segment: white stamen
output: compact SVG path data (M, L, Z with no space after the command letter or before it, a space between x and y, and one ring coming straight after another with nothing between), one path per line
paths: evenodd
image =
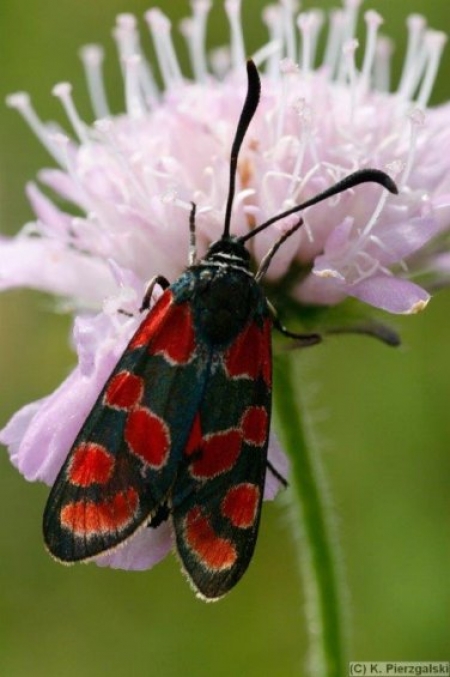
M268 214L273 214L286 208L285 205L285 201L283 201L283 205L280 210L280 205L274 203L272 199L273 193L269 187L270 182L274 179L276 180L283 179L290 181L293 177L290 173L274 170L270 170L264 173L262 180L261 189L260 193L265 205L265 212Z
M311 10L309 13L310 18L309 27L310 58L311 68L314 68L315 64L319 36L325 20L324 14L323 10Z
M134 171L133 162L137 160L136 156L132 157L128 157L122 150L116 134L116 126L107 119L94 122L94 127L103 137L103 142L109 149L113 158L119 163L120 167L123 171L123 178L127 179L133 190L133 194L139 207L144 210L148 209L148 205L151 198L151 191L149 191L141 183L136 172ZM125 181L122 179L121 188L123 194L129 193L129 188ZM164 178L169 178L165 174Z
M294 61L297 61L297 56L296 37L294 28L295 24L294 19L294 14L298 7L298 3L294 0L280 0L281 8L281 15L283 28L284 40L286 48L286 57Z
M311 51L311 40L312 24L313 20L311 14L307 13L301 13L297 19L297 24L302 36L301 51L301 57L300 61L303 76L307 78L311 71L313 65L311 59L312 56Z
M404 169L406 165L404 161L402 160L394 160L386 165L386 169L391 177L396 180L397 180L397 178Z
M68 118L71 123L74 130L82 144L89 144L90 141L88 133L88 128L81 119L78 114L71 95L72 87L70 83L66 82L61 82L54 86L51 93L58 98L59 98L62 103Z
M199 82L205 82L208 70L207 68L205 46L206 24L207 19L212 3L208 0L193 0L192 5L193 17L183 22L180 27L186 39L190 55L191 64L195 79Z
M346 72L348 76L350 95L349 99L350 105L350 129L353 129L354 117L356 108L355 104L356 94L356 88L357 74L355 60L355 53L359 45L358 39L351 39L344 44L343 49L343 59L342 63L346 63Z
M116 17L116 25L113 31L113 35L118 49L120 62L123 63L126 58L140 51L139 48L139 40L136 25L137 25L136 18L131 14L122 13Z
M231 56L233 67L237 70L244 67L245 61L245 49L241 18L240 19L241 9L241 0L225 0L225 11L226 11L230 26L231 48Z
M355 34L358 16L359 9L363 0L344 0L344 9L346 16L346 40L350 40L354 38Z
M50 141L54 143L60 150L64 157L63 165L67 168L70 174L70 169L73 168L73 163L72 163L68 152L68 148L70 144L70 140L68 136L59 132L55 133L49 134Z
M145 102L143 101L140 88L139 73L141 62L141 55L135 54L124 59L125 65L125 99L127 112L132 119L138 119L143 117L147 111L146 110Z
M410 124L410 137L408 145L408 153L402 175L398 182L400 188L403 188L408 182L415 158L417 147L417 138L419 129L425 124L425 115L420 108L417 108L412 110L408 116Z
M280 61L279 65L279 69L282 74L286 74L297 75L299 74L299 67L297 63L290 59L285 58Z
M369 240L375 244L379 247L379 249L389 256L391 256L392 252L390 248L384 244L378 236L371 234ZM408 266L404 260L398 260L397 264L404 272L408 272ZM384 271L391 275L393 273L384 267Z
M405 86L403 90L400 94L407 101L413 101L415 95L426 70L429 57L428 50L426 44L426 34L425 32L420 47L416 55L415 62L409 74L409 78L405 82Z
M377 40L376 49L376 56L374 64L374 76L373 74L374 87L381 92L390 92L391 76L391 59L394 48L392 40L384 36L379 36Z
M425 43L428 53L428 60L426 69L418 95L417 100L417 104L424 109L427 105L432 92L443 50L447 40L446 34L444 32L428 30L425 36Z
M277 119L275 137L274 142L282 137L284 127L286 112L288 89L288 75L298 75L299 71L297 64L286 58L279 63L279 70L283 76L281 80L281 90L277 110Z
M244 205L242 208L245 214L245 206L244 204L247 199L253 197L256 192L254 189L247 188L249 189L244 189L237 192L234 199L233 206L233 215L240 209L242 205ZM224 202L222 213L223 217L225 214L225 208L226 206Z
M130 13L121 13L117 15L116 20L117 27L128 31L134 34L137 39L137 33L135 33L137 25L137 21L135 16ZM135 50L137 46L136 43L132 45Z
M100 119L94 122L94 128L101 134L106 136L112 133L115 125L112 119L108 118Z
M300 196L303 194L306 187L312 178L321 168L321 163L315 163L303 177L300 181L298 185L297 190L292 196L295 202L296 203L300 201ZM310 227L305 216L304 228L308 236L309 241L312 242L314 241L314 237Z
M136 19L132 14L120 14L116 20L116 27L113 33L117 46L119 54L119 60L122 67L122 73L125 81L126 75L126 67L127 59L137 54L142 57L138 73L139 77L139 85L147 105L152 107L158 99L158 89L156 85L150 65L142 56L142 53Z
M333 79L339 62L341 46L342 46L345 21L345 15L342 9L332 10L329 17L329 32L326 46L325 55L323 61L330 79Z
M159 99L159 94L157 86L155 82L151 68L147 60L141 57L139 72L139 77L140 85L145 102L149 108L153 108Z
M181 208L185 211L190 212L192 208L192 203L179 199L176 189L169 189L160 196L161 203L168 204Z
M81 195L83 202L83 207L87 212L90 207L92 210L92 201L79 177L74 161L73 154L69 152L71 141L68 136L62 133L55 133L51 135L51 139L60 150L61 148L61 153L64 159L63 162L65 169L77 187Z
M183 79L171 36L171 24L167 17L158 9L155 8L148 11L144 15L152 36L162 77L163 77L165 88L168 89L175 85L179 85Z
M277 41L270 41L262 47L253 53L251 57L257 67L260 68L266 61L270 64L276 61L278 66L279 58L281 53L282 47L281 43Z
M269 34L270 43L276 44L280 44L280 54L283 54L284 40L281 17L281 10L279 5L268 5L263 9L262 16L263 22L266 24ZM278 80L279 74L279 55L277 54L269 61L268 66L267 73L269 77Z
M81 49L79 54L84 66L88 88L93 109L96 118L108 117L110 113L109 107L107 101L102 70L102 66L104 57L104 51L99 45L86 45Z
M382 190L380 197L373 213L363 230L360 236L356 241L353 250L354 254L358 249L362 249L362 246L364 242L369 236L373 227L378 219L379 216L388 198L389 194L387 190Z
M211 65L212 72L218 79L222 79L231 68L231 58L230 49L226 46L222 46L211 51L209 56Z
M203 192L203 199L202 201L212 205L216 204L220 204L223 200L221 196L222 191L219 185L217 173L213 166L208 166L204 169L203 173L206 180L205 185ZM209 183L209 191L207 187L206 187ZM225 208L223 205L223 211Z
M422 35L426 25L426 21L422 15L412 14L407 18L408 40L406 55L404 59L402 73L397 91L402 98L406 98L405 92L409 89L408 83L409 83L411 76L411 71L414 71L416 59L422 37Z
M382 16L375 11L370 10L365 13L364 17L367 27L365 53L361 73L361 79L364 90L370 85L370 79L376 53L377 38L378 30L383 21Z
M343 49L341 53L341 57L337 80L342 81L345 77L345 73L347 69L347 65L345 55L345 46L355 40L355 35L358 16L358 13L362 0L344 0L344 17L345 17L343 29L343 40L342 38Z
M65 157L61 152L59 147L52 142L49 129L40 119L36 113L28 94L24 92L17 92L6 97L6 105L16 110L20 113L40 142L57 163L65 168Z
M357 272L357 277L351 282L356 283L368 278L375 274L377 271L382 272L392 277L392 272L388 269L380 264L378 260L366 252L362 250L358 252L352 267L349 268L349 273L353 267L353 272Z
M295 164L292 174L292 179L288 191L288 195L293 197L294 192L298 187L307 145L307 141L310 134L312 116L312 112L310 107L304 99L298 99L293 106L294 109L298 115L300 126L300 131L299 148L297 152Z

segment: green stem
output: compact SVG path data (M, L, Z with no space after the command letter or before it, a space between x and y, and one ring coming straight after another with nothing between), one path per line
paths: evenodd
M339 581L335 556L335 540L332 536L332 524L328 509L326 493L318 456L311 451L304 422L305 416L303 403L299 403L299 388L294 386L294 364L290 355L281 355L275 361L275 371L276 391L275 408L280 436L290 459L291 469L289 478L293 513L291 522L295 531L294 543L298 550L298 556L303 579L307 626L310 644L308 665L310 677L341 677L347 673L346 654L344 647L344 634L342 624L341 599L338 588Z

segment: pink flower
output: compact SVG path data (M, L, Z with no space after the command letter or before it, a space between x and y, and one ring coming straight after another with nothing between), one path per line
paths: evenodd
M111 116L102 79L102 49L93 45L81 50L96 121L90 126L79 118L68 83L61 83L52 90L64 106L75 137L71 138L40 121L25 93L13 94L8 100L25 118L59 167L40 171L39 184L29 183L27 193L37 218L12 239L0 239L0 289L27 285L66 298L74 314L73 344L79 364L56 392L21 409L1 432L0 440L8 446L13 463L27 479L52 483L106 379L141 319L138 312L147 281L157 273L174 280L187 265L189 209L193 200L197 205L197 234L201 252L221 235L227 194L230 148L246 87L244 42L238 0L224 2L230 25L230 46L207 57L204 40L209 1L193 0L193 16L181 25L190 51L193 80L184 78L171 39L170 21L156 8L144 15L154 43L163 90L157 89L150 65L142 54L135 19L127 14L119 15L114 33L122 67L126 113ZM438 242L448 228L450 211L450 161L442 149L450 143L449 106L426 109L444 40L442 33L426 29L423 18L414 15L408 20L409 45L401 81L394 93L388 93L389 43L377 33L382 19L374 12L365 13L367 35L361 70L356 69L354 31L359 2L347 0L342 10L333 11L323 63L316 65L316 41L325 16L318 10L294 16L290 1L267 7L263 15L270 39L252 56L262 72L262 100L241 152L232 223L236 235L307 199L358 168L375 167L388 171L400 186L400 197L392 197L375 184L359 187L305 211L304 225L276 255L266 277L273 285L281 285L294 269L300 271L288 294L299 305L335 305L351 297L392 313L414 313L426 306L430 294L411 279L430 264L449 273L448 255L428 243ZM165 523L156 529L145 529L118 551L98 558L98 563L127 568L146 568L160 559L171 547L170 529ZM260 261L289 220L265 230L249 244L255 263ZM273 439L270 446L270 461L283 474L287 461ZM52 192L74 206L73 212L60 209L47 195ZM278 482L268 474L266 498L275 496Z

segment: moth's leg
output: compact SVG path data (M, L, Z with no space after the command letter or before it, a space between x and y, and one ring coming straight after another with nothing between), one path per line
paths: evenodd
M170 282L163 276L157 275L150 280L147 286L140 309L138 309L142 312L149 309L152 295L154 289L156 285L159 285L162 289L164 291L170 286Z
M286 488L288 484L287 480L280 474L268 459L266 463L267 467L267 468L278 481Z
M261 261L260 266L258 270L255 275L255 281L259 283L266 273L274 256L282 244L296 231L304 224L303 219L300 217L296 223L292 227L282 234L265 255Z
M318 344L322 341L322 335L317 333L298 333L288 330L280 321L275 309L269 301L267 301L269 309L272 315L273 326L283 335L296 340L298 347L306 347Z
M196 225L195 221L196 209L196 205L193 201L191 204L192 206L189 217L189 230L190 234L189 249L189 266L195 265L197 262L196 239Z

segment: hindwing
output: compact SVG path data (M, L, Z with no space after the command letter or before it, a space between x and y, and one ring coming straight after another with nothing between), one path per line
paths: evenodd
M207 389L198 409L184 454L182 468L176 479L171 495L171 516L176 537L176 546L186 574L199 595L207 599L216 599L227 593L243 575L252 557L257 537L266 472L271 400L271 321L266 317L257 316L252 318L226 351L213 353L207 380Z

